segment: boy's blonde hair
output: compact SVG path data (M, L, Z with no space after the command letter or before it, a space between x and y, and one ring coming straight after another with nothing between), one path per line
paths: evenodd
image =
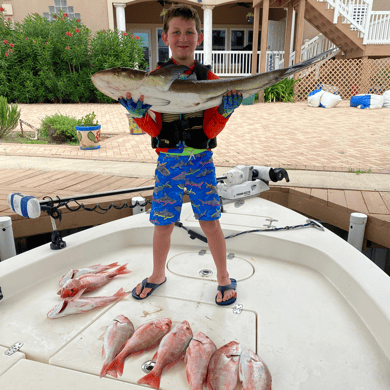
M200 24L200 19L198 13L195 9L188 5L184 4L179 4L175 5L172 5L167 11L164 16L163 29L166 34L168 33L169 25L170 20L176 17L181 17L187 20L195 20L196 30L199 35L201 33Z

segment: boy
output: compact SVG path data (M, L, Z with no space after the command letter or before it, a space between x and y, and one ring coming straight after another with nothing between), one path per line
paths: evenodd
M165 272L165 265L170 246L170 237L176 222L180 216L184 186L190 189L190 198L194 212L207 239L217 270L218 290L215 300L218 305L232 304L236 299L236 281L229 278L226 261L226 248L224 236L219 223L220 213L219 198L216 189L216 177L210 149L216 147L216 137L223 129L232 111L241 104L242 98L241 93L234 90L227 92L220 106L183 115L154 113L153 120L148 111L151 106L143 104L144 96L140 96L138 103L132 101L131 94L127 92L126 99L120 96L119 101L132 115L139 127L152 137L152 145L159 155L150 221L155 225L153 241L153 274L135 287L132 294L135 299L145 299L158 287L166 281ZM190 68L179 78L186 78L194 72L198 80L219 79L208 68L194 61L194 51L202 42L203 36L200 30L200 20L196 10L187 5L179 4L171 7L165 15L162 38L165 44L169 46L172 52L172 58L158 67L173 65L184 65Z

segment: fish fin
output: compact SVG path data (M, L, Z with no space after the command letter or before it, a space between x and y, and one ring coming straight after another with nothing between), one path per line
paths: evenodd
M170 65L159 69L155 70L147 75L145 82L147 85L151 85L155 88L162 92L167 92L173 82L177 79L184 73L189 70L189 67L182 65Z
M177 363L181 360L184 359L184 356L182 356L172 362L168 364L164 367L164 371L168 371L169 370Z
M154 372L154 368L152 371L137 381L137 383L142 384L146 384L156 389L159 389L160 385L160 378L161 380L160 374L159 376L157 372Z
M85 291L87 289L85 288L81 290L76 294L76 295L71 298L71 301L74 301L80 298Z
M107 326L100 327L101 330L104 329L104 331L101 336L98 337L98 340L104 339L105 333L108 327L109 326Z
M103 344L102 351L102 358L105 354L105 349Z
M118 275L127 274L133 272L127 269L127 263L118 268L111 274L109 274L113 276L111 277L114 277Z
M197 81L197 78L195 73L193 73L184 81Z
M101 378L107 375L107 374L112 376L116 378L117 378L117 374L115 370L111 370L108 368L112 361L107 362L107 359L104 363L100 373L100 378Z
M120 377L121 376L123 375L124 365L124 358L118 354L114 360L110 362L106 368L106 373L116 378L118 377L118 373Z
M153 106L166 106L170 104L171 102L170 100L162 99L150 96L146 96L144 100L144 104L147 104Z
M158 354L158 350L157 350L154 355L152 359L152 361L156 362L157 360Z
M114 295L114 297L121 298L126 297L129 293L130 292L125 292L124 293L123 288L120 288Z
M112 263L107 266L111 268L118 267L119 266L118 262L114 262L116 263Z

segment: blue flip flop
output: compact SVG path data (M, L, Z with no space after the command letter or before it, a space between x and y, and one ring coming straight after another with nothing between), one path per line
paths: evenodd
M231 284L224 286L222 286L218 285L217 290L222 292L222 299L224 296L224 291L226 291L231 289L236 290L237 286L237 282L235 279L231 278L230 277L231 283ZM230 305L234 303L236 301L236 297L233 297L226 301L217 302L217 296L216 294L215 300L216 304L222 306Z
M142 298L136 294L136 286L132 291L132 295L134 299L141 300L146 298L153 293L155 289L156 289L164 283L166 282L167 278L165 278L164 282L163 282L159 284L155 284L149 283L147 282L147 278L145 278L142 282L142 288L141 293L145 288L149 288L153 289L145 296L147 297Z

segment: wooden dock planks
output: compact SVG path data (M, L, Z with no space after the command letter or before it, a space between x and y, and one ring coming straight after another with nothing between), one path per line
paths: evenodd
M45 214L34 220L24 218L13 213L7 204L7 197L9 193L16 192L34 196L41 200L45 196L64 197L154 185L154 180L143 178L56 171L23 170L1 169L0 174L0 216L10 215L13 221L13 228L15 237L21 237L50 232L52 229L49 217ZM261 194L261 197L270 200L308 216L328 223L345 230L349 230L349 220L351 212L360 212L368 215L368 221L365 234L365 238L383 246L390 248L390 192L343 190L271 186L270 191ZM99 214L85 211L71 212L63 208L63 218L59 229L67 229L73 227L92 226L131 215L131 209L115 210L111 209L107 214ZM97 203L106 209L113 201L115 205L120 205L125 201L130 205L132 197L141 196L140 192L129 194L118 195L82 201L85 206L92 207ZM142 192L142 196L152 200L152 190ZM74 203L70 203L71 209L78 206Z

